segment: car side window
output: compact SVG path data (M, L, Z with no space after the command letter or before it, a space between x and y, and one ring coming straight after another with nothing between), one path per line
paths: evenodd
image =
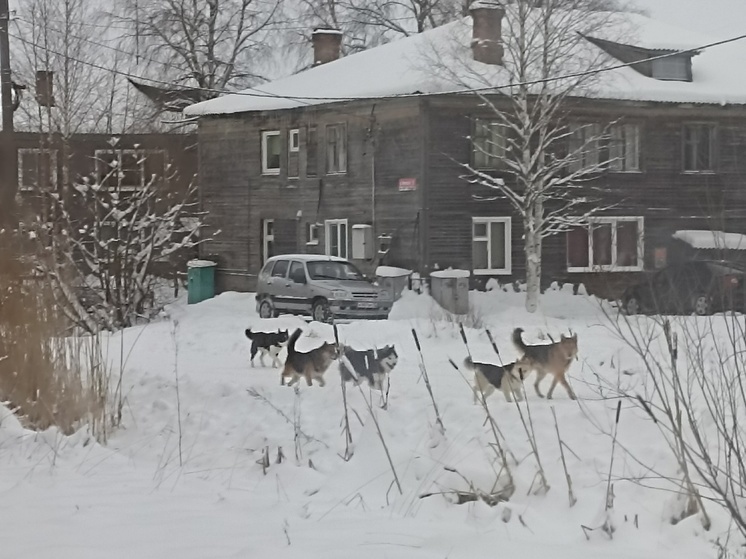
M260 273L259 276L260 279L265 279L269 277L273 266L274 266L274 261L272 261L265 264Z
M306 283L306 279L305 268L301 262L293 261L290 266L289 275L289 279L296 283Z
M285 260L279 260L275 262L274 267L272 271L272 277L284 278L288 270L289 261Z

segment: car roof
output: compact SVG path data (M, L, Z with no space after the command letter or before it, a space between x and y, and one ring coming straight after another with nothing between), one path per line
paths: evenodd
M333 256L314 254L285 254L281 255L275 255L266 260L269 263L278 260L295 260L307 262L312 261L322 261L343 262L347 263L350 262L346 259Z

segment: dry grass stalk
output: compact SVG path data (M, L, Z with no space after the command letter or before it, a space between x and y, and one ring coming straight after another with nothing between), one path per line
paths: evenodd
M32 266L23 262L19 241L6 233L0 241L0 341L0 400L9 403L28 428L43 429L55 426L68 435L87 423L96 438L104 443L113 424L108 411L109 381L111 371L99 336L87 336L71 335L65 318L59 313L48 285L32 274Z

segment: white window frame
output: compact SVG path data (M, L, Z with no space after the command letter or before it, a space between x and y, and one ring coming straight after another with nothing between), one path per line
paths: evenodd
M17 156L18 162L18 187L19 191L33 191L37 189L56 189L57 185L57 150L45 148L19 148ZM23 173L23 155L40 155L46 153L50 154L50 184L44 185L25 184Z
M512 274L512 221L510 217L472 217L471 228L472 226L471 236L472 250L474 241L487 242L487 258L491 267L492 247L492 237L491 232L492 224L498 223L503 224L505 231L505 268L499 268L473 269L474 275L508 275ZM475 237L474 232L474 226L477 224L487 224L487 233L486 237Z
M325 148L326 168L325 170L327 175L338 175L347 173L347 127L345 123L333 123L325 126ZM331 169L330 161L329 140L330 138L329 133L330 129L334 129L341 130L341 135L337 136L339 153L339 169Z
M296 153L300 152L300 129L290 129L288 136L288 149L290 153Z
M269 244L270 242L274 243L274 219L262 219L262 260L264 266L269 258ZM269 224L272 224L272 234L268 234Z
M269 167L268 156L268 138L273 137L280 137L280 130L261 131L261 153L262 175L279 175L281 170L282 162L282 153L280 153L280 159L278 167Z
M145 177L145 163L149 154L162 154L164 158L164 167L163 176L165 179L165 169L166 163L165 150L151 149L98 149L94 151L96 174L96 180L114 170L110 163L116 156L118 169L122 169L122 158L126 155L135 157L138 163L140 176L138 185L127 184L123 183L120 186L117 179L117 187L123 191L131 191L145 187L150 181L150 177ZM104 173L103 165L106 165L108 169Z
M319 234L318 230L320 225L316 223L307 223L307 237L306 246L317 246L319 243Z
M325 230L325 254L328 256L335 256L347 259L349 258L349 226L348 219L335 219L325 220L324 224ZM330 233L331 227L336 227L338 236L339 236L339 230L341 224L345 226L345 255L331 254L331 237Z
M588 219L585 225L588 238L588 262L588 267L567 266L567 272L626 272L643 271L644 267L644 218L639 216L616 216L614 217L593 217ZM617 224L621 222L636 222L638 231L637 248L637 265L633 266L616 266L617 252ZM592 225L602 225L611 223L612 227L611 249L612 265L594 265L593 236L591 232Z

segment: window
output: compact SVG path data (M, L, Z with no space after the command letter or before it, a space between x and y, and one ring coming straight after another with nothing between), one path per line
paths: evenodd
M40 188L55 190L57 185L57 150L47 149L24 149L18 149L18 185L20 190L34 190Z
M271 276L274 277L282 278L286 277L289 265L289 260L279 260L276 261L272 270Z
M314 126L309 126L307 131L306 146L306 176L316 176L318 171L318 141L317 128Z
M600 171L606 169L613 172L639 172L640 129L638 124L613 124L605 132L600 124L571 124L570 149L570 154L573 158L570 167L571 172L587 171Z
M262 170L262 174L275 175L280 173L281 145L280 131L266 131L261 134Z
M714 153L715 125L704 123L694 123L685 125L683 131L683 170L686 172L712 172L714 169Z
M567 267L569 272L602 271L641 271L643 267L644 252L643 237L643 217L610 217L608 218L591 218L587 226L580 226L567 233Z
M265 261L274 255L274 219L264 219L262 222L262 261Z
M161 150L148 150L121 149L117 150L95 150L97 183L108 188L115 188L123 190L130 190L144 187L165 176L165 152Z
M344 258L348 258L348 253L347 246L348 236L347 232L348 228L348 219L339 219L337 220L329 220L325 221L326 253L328 255Z
M635 124L617 124L610 127L608 145L608 170L616 172L636 172L640 170L639 161L639 126Z
M507 152L506 127L498 122L490 121L479 119L475 119L474 128L474 133L472 141L473 164L476 169L493 169L499 167Z
M511 274L511 217L474 217L472 221L472 267L475 274Z
M318 224L314 223L307 223L306 236L306 245L318 245L319 238L318 237Z
M300 138L299 129L291 129L289 132L289 152L295 153L300 151Z
M306 283L306 275L305 268L302 262L293 261L290 266L289 273L288 275L289 279L296 283Z
M687 54L670 56L651 60L652 68L652 77L659 80L686 81L691 81L691 55Z
M346 128L344 124L336 124L326 126L326 150L327 174L334 174L345 173L347 168L346 139Z

